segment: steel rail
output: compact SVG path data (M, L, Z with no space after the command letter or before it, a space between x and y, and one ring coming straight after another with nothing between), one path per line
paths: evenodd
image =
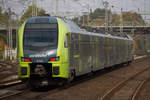
M16 80L12 80L0 83L0 88L4 88L7 87L21 83L22 83L22 81L18 79L14 79Z
M125 84L132 79L137 76L141 74L150 69L150 67L147 68L143 70L128 78L122 81L114 87L107 92L106 91L105 95L104 95L99 99L102 100L108 100L112 95L113 97L114 92L115 94L117 90L118 92L124 85Z
M140 83L133 95L131 99L132 100L138 100L140 94L146 83L150 81L150 77Z
M19 91L5 96L1 96L0 99L1 100L3 100L9 97L17 95L23 93L25 91Z

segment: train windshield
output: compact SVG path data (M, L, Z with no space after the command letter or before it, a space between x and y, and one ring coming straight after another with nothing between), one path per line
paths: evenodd
M38 51L39 50L44 50L55 49L57 48L58 36L58 25L56 24L28 24L25 26L24 37L23 41L24 49L25 50L34 50Z

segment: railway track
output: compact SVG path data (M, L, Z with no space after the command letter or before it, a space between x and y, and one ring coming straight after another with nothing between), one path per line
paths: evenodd
M67 87L63 88L65 87L52 87L47 89L39 90L34 90L30 88L19 91L14 91L13 89L13 92L2 96L0 96L0 100L41 100L41 98L43 98L45 96L59 92L60 90L68 88L68 85Z
M72 82L66 85L53 87L49 87L43 90L37 91L39 90L34 90L30 88L26 90L26 89L21 91L17 91L13 89L10 89L14 91L14 92L7 94L9 95L5 95L1 97L0 96L0 100L21 100L19 99L24 100L39 100L43 98L45 96L52 94L54 94L61 91L69 88L76 85L91 79L94 77L96 77L100 74L95 74L94 76L90 74L86 74L88 75L84 75L79 77Z
M122 81L114 87L107 92L104 96L102 96L100 100L138 100L139 93L140 93L145 84L149 81L150 81L150 75L149 77L150 72L150 68L147 68L139 72L134 75L123 81Z
M12 86L17 85L15 84L20 84L21 82L21 80L17 79L13 79L15 80L11 80L3 82L0 83L0 89L6 88Z
M17 64L16 63L6 62L3 61L3 63L1 60L0 65L0 87L2 87L2 84L10 83L10 81L14 81L13 82L17 80L18 80L17 75L18 71L17 73Z
M8 97L15 96L15 95L18 95L24 92L24 91L15 91L14 89L12 92L11 90L7 90L7 93L4 94L2 95L0 95L0 100L4 100L7 99ZM6 90L5 90L6 91Z
M56 94L60 92L62 93L64 89L65 90L71 88L69 87L74 87L74 85L79 84L83 82L87 82L85 81L88 80L93 79L89 77L87 78L83 78L83 80L80 79L72 83L68 86L68 85L64 87L60 87L52 88L48 90L43 92L44 91L41 91L39 92L28 89L24 89L20 90L16 89L9 89L12 91L8 93L10 94L8 94L0 96L1 97L0 100L21 100L19 99L24 100L40 100L44 97L47 97L49 95ZM149 68L145 69L145 72L147 69ZM134 92L136 93L135 90ZM136 95L135 97L137 98ZM97 77L96 75L95 77Z
M24 100L40 100L45 96L52 94L54 94L61 91L69 88L80 83L84 82L84 81L92 79L93 76L90 75L88 78L85 78L85 76L81 76L81 77L77 79L73 82L63 86L54 86L46 88L39 90L34 90L30 88L20 91L15 91L17 90L12 89L14 92L7 94L9 95L5 95L1 97L0 96L0 100L21 100L19 99Z
M16 63L4 62L0 62L0 72L6 71L9 70L16 68L17 64Z
M6 87L2 87L0 93L0 100L6 100L7 98L15 96L23 93L29 90L26 86L25 84L21 83L21 81L18 82L17 80L15 81L11 81L7 83L3 84L5 86L6 84ZM11 86L8 84L13 84Z

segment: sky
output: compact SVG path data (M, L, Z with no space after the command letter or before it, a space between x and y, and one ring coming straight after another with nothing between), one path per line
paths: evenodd
M123 11L129 11L143 13L143 12L148 13L150 14L150 0L58 0L58 12L60 16L66 16L67 13L67 16L78 16L83 14L83 13L85 14L91 10L88 9L92 9L93 12L96 8L104 8L103 2L106 1L110 4L109 5L108 9L110 9L114 12L116 13L120 13L122 7ZM26 10L28 5L31 5L31 1L33 0L4 0L3 1L5 1L5 5L2 7L6 8L10 7L11 9L11 10L20 15L22 15L25 11ZM56 14L56 0L35 0L37 3L38 7L45 9L47 13L51 13L49 14L54 15ZM143 18L148 19L150 19L150 15L146 15L148 16L143 16ZM1 3L0 1L0 5L2 5L2 2Z

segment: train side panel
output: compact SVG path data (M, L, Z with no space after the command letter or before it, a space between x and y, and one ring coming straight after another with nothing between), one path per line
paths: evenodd
M111 37L99 36L91 36L87 34L80 34L72 33L72 36L70 52L71 59L69 60L71 61L70 65L74 66L75 71L77 76L80 75L94 71L102 69L108 67L118 64L127 63L127 62L132 60L132 58L133 54L131 53L132 49L132 41L128 39L110 38ZM130 43L130 47L129 45Z

